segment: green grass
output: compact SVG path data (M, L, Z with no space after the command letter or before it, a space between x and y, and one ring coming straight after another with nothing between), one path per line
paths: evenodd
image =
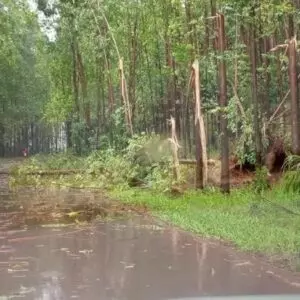
M271 200L275 205L254 194L249 190L235 190L229 196L225 196L218 192L190 192L178 198L172 198L166 195L144 190L137 190L115 191L111 195L126 203L140 205L144 205L156 216L188 231L207 237L212 237L233 242L237 246L241 249L264 253L292 259L298 255L300 250L300 215L292 214L286 211L283 207L300 214L300 195L284 194L279 188L266 193L264 197Z

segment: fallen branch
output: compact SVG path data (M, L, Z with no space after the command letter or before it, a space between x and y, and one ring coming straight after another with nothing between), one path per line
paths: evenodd
M289 89L284 97L280 103L277 107L273 114L272 115L267 123L267 126L271 123L278 113L280 109L287 99L290 93L290 89ZM300 73L297 78L298 80L300 77Z
M241 101L238 95L236 87L232 82L229 83L231 83L234 94L236 101L236 103L241 113L243 118L245 119L246 118L246 114Z
M178 161L180 163L178 164L187 165L196 165L197 161L195 160L186 159L182 159ZM207 161L207 165L214 166L216 165L216 161L212 159L208 159Z
M270 52L274 52L280 49L286 49L288 46L288 44L280 44L276 46L269 50Z
M81 174L86 173L86 171L81 169L63 169L61 170L42 170L26 171L19 174L22 175L36 175L45 176L50 175L48 176L57 175L64 175ZM13 175L16 173L7 171L7 172L3 174L11 175ZM0 174L2 174L1 172Z

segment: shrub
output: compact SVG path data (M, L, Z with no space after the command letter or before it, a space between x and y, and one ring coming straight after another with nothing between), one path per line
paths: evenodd
M290 155L286 160L284 165L284 169L286 170L283 181L283 186L286 191L290 191L299 193L300 191L300 156L298 155Z
M265 167L261 167L263 168L257 168L256 171L255 177L253 183L252 182L254 192L257 193L261 193L265 191L269 188L268 175L268 169Z

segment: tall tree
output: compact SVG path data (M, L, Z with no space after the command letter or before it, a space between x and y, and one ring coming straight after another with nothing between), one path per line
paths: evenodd
M297 78L298 78L297 73L297 60L296 62L297 54L296 45L297 43L295 37L289 41L288 49L289 57L289 76L291 99L291 117L292 125L291 123L292 133L292 150L294 154L300 155L300 117L298 93Z
M225 193L229 193L230 192L229 156L229 146L228 127L226 114L227 104L227 79L225 59L224 55L225 55L226 44L225 39L225 22L223 14L217 14L218 43L218 49L222 57L219 62L219 89L220 93L219 100L220 110L221 108L220 117L220 123L221 147L221 191Z

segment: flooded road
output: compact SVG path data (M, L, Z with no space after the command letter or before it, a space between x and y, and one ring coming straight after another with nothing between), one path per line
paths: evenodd
M181 233L176 230L157 225L141 217L136 217L129 220L98 222L86 227L80 226L75 226L60 228L46 228L36 227L21 231L10 230L1 233L0 239L0 299L82 299L86 300L113 299L159 299L184 298L208 295L273 294L298 293L300 289L273 274L271 270L265 270L235 253L230 249L208 242L199 240L187 234Z
M162 224L148 217L140 216L114 204L107 205L108 201L99 193L89 191L51 190L25 190L13 193L3 188L0 197L0 299L60 300L71 299L98 300L115 299L142 300L174 299L207 296L286 294L300 294L300 278L290 272L276 269L252 257L237 251L220 243L201 239ZM79 218L82 209L95 211L94 215L88 214L89 218ZM75 217L71 222L64 216Z

